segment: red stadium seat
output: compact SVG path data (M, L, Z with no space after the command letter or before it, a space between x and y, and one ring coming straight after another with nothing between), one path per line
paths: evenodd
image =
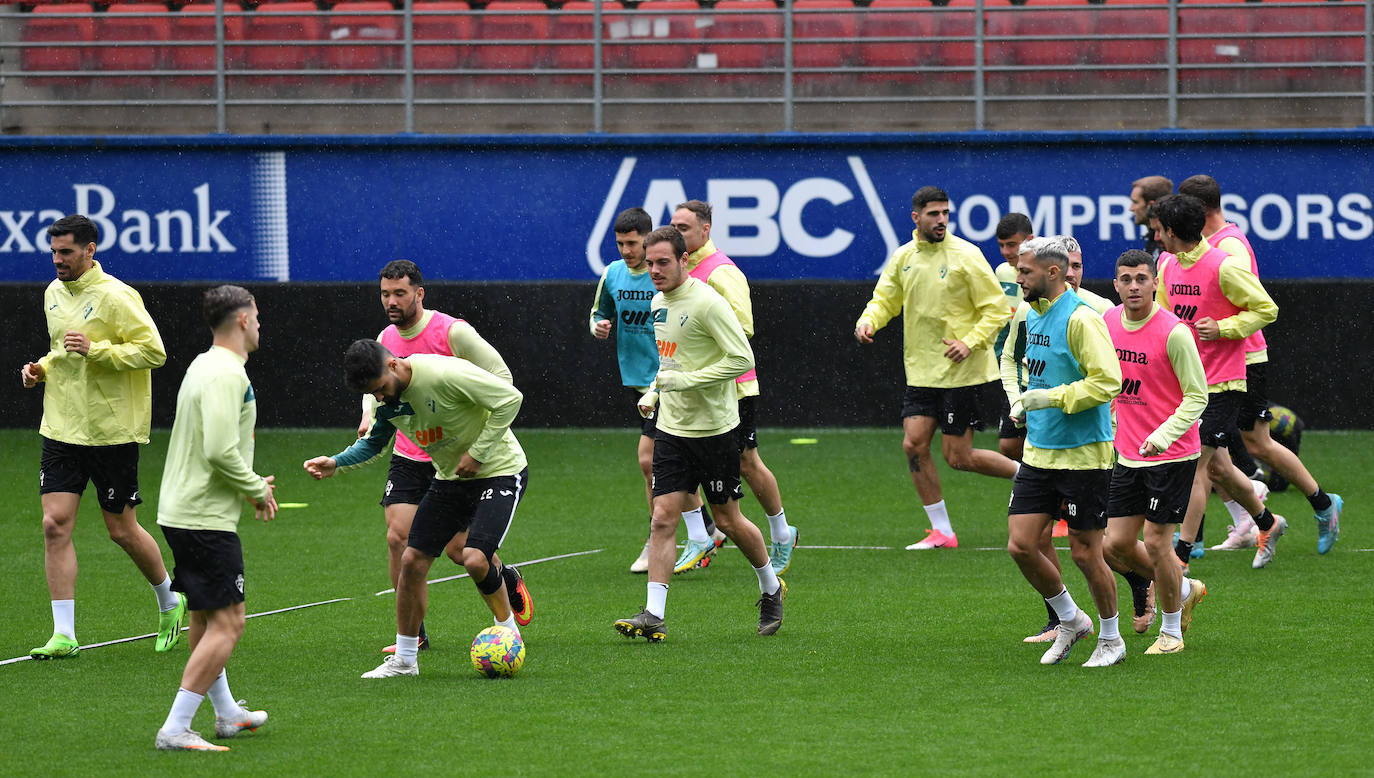
M853 81L853 74L835 72L836 68L859 64L859 47L855 39L858 33L858 17L850 0L795 0L793 20L794 38L793 61L797 69L814 68L825 72L798 73L795 82L800 85L834 85ZM813 42L809 39L847 39L842 41Z
M93 6L83 3L61 3L35 7L24 23L22 40L27 43L57 44L62 43L89 43L95 39L95 25L91 15ZM82 45L72 46L41 46L24 48L21 57L22 68L26 71L72 71L72 76L41 77L27 79L30 85L73 86L80 82L85 64ZM80 14L81 16L59 18L49 15L61 15Z
M711 23L704 28L704 38L698 58L698 67L724 69L759 69L781 67L783 58L783 20L777 7L771 0L718 0L712 8ZM722 74L716 78L736 82L743 81L780 83L780 76L765 74Z
M174 69L184 71L214 71L216 67L216 49L214 43L216 36L216 5L211 2L197 2L185 6L170 20L172 40L180 42L193 41L210 41L205 45L181 45L169 47L169 65ZM243 17L229 14L242 11L241 7L235 4L225 4L225 53L226 69L241 66L245 56L242 47L227 45L231 41L243 40ZM210 75L178 77L181 82L196 84L209 83L214 77Z
M1091 10L1086 5L1079 7L1056 7L1045 10L1014 9L989 13L986 34L990 37L1007 37L1013 40L988 40L985 44L986 64L1035 68L1030 70L996 72L989 75L989 86L1000 93L1021 91L1028 87L1042 92L1046 85L1061 88L1077 84L1082 72L1078 66L1089 59L1091 44L1084 39L1091 33ZM1029 40L1030 37L1069 36L1066 40Z
M646 0L626 16L629 23L627 65L636 70L695 69L700 37L698 25L700 10L694 0ZM645 83L681 83L687 79L683 74L637 74L636 80Z
M1233 92L1239 89L1242 80L1240 70L1232 68L1191 69L1190 65L1233 65L1246 62L1250 41L1245 35L1249 30L1249 18L1244 7L1218 9L1181 6L1179 12L1178 30L1181 35L1197 35L1202 37L1180 38L1178 48L1180 90L1187 93L1212 92Z
M1166 92L1167 71L1144 69L1145 65L1167 65L1169 14L1167 7L1144 9L1119 9L1108 7L1094 11L1094 33L1102 37L1090 50L1095 64L1106 66L1122 66L1121 69L1097 71L1101 80L1115 84L1118 90ZM1157 38L1140 38L1149 35L1166 36Z
M1326 2L1310 9L1318 21L1318 30L1343 33L1338 36L1321 38L1317 43L1316 55L1321 61L1355 63L1349 68L1325 68L1320 71L1326 88L1353 91L1363 88L1364 31L1364 6L1357 2Z
M123 41L129 45L94 47L96 66L99 71L116 71L157 70L163 66L164 43L171 39L171 23L166 6L152 3L130 3L110 6L106 14L98 17L96 28L98 39L103 42ZM151 76L134 77L113 77L106 80L112 86L147 88L157 80ZM161 14L161 16L142 16L142 14Z
M248 18L247 40L267 43L263 45L246 47L246 65L249 70L305 70L315 68L319 60L319 47L307 44L324 39L324 25L320 17L312 14L318 9L313 2L282 2L262 6ZM306 83L306 75L271 76L261 75L254 77L254 82L297 86Z
M422 75L422 71L437 70L454 70L466 65L469 48L466 42L472 38L472 17L466 14L469 10L469 5L461 0L430 0L426 2L416 2L413 6L413 36L415 43L413 50L413 59L417 83L450 82L457 76ZM425 41L440 41L425 46Z
M322 62L329 70L382 70L396 68L402 57L401 46L397 43L402 37L401 20L390 3L382 0L349 0L335 5L326 23L327 37L331 42L357 40L361 45L333 45L322 48ZM350 75L345 80L354 83L379 83L381 76Z
M542 44L549 38L550 18L544 3L531 0L492 0L477 19L475 39L479 41L508 41L489 45L479 45L472 47L471 66L481 70L531 70L543 67L548 60L549 49ZM487 79L505 83L528 83L532 77L528 75L498 75Z
M590 84L591 75L567 75L563 71L594 69L594 44L595 32L593 11L595 4L592 0L575 0L560 7L561 13L551 20L550 39L569 42L552 46L550 60L554 68L560 72L559 79L565 82ZM617 13L624 9L618 1L602 2L602 66L606 68L618 67L623 63L624 47L609 44L617 30L626 28L624 16Z
M926 41L937 34L937 19L946 12L933 10L927 0L874 0L866 12L862 11L859 32L864 42L860 43L859 53L860 63L867 68L911 68L944 64L940 53L947 44ZM917 72L879 72L864 73L864 80L883 82L913 82L923 77ZM901 38L897 41L869 41L875 38Z
M1248 62L1282 64L1289 66L1248 71L1247 80L1252 88L1265 91L1286 90L1301 83L1308 88L1314 71L1310 67L1317 57L1317 39L1309 34L1317 30L1318 17L1312 12L1319 9L1299 7L1268 7L1261 5L1245 9L1251 19L1251 29L1256 33L1288 34L1288 37L1252 37Z

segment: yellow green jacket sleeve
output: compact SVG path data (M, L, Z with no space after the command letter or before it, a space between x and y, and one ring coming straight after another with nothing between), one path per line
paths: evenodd
M1160 452L1165 451L1199 420L1208 403L1208 390L1205 373L1194 336L1187 325L1180 322L1172 328L1166 342L1166 352L1183 393L1183 399L1174 413L1145 439Z
M1248 258L1244 260L1232 255L1220 264L1219 279L1222 291L1226 298L1243 310L1218 322L1221 338L1236 340L1245 338L1277 320L1278 308L1257 277L1250 271Z

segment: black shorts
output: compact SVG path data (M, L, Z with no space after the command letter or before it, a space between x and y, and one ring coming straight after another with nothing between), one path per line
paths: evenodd
M749 448L758 449L756 422L756 410L758 395L738 398L738 413L740 422L735 431L740 454Z
M432 462L412 460L392 453L387 479L380 505L384 508L393 504L402 504L417 505L428 490L431 482L436 475Z
M43 438L40 460L40 494L57 493L83 494L88 480L95 485L99 504L104 511L117 514L141 504L138 481L139 444L133 442L107 446L84 446Z
M1027 431L1024 425L1018 427L1010 418L1010 405L1004 391L1000 395L1001 401L999 407L1001 411L998 426L998 433L999 439L1012 439L1017 438L1022 439L1026 438Z
M463 481L434 478L419 504L409 533L408 546L434 558L440 556L449 542L459 533L468 532L466 545L494 553L504 539L528 484L528 466L518 474Z
M1108 505L1108 516L1112 518L1144 515L1147 521L1156 524L1174 524L1182 522L1188 506L1198 460L1193 459L1144 467L1127 467L1118 463L1112 472Z
M1207 406L1202 413L1200 424L1201 445L1216 448L1226 448L1235 431L1239 408L1246 394L1235 389L1218 393L1209 393Z
M987 384L946 389L907 386L903 396L901 415L903 419L913 416L923 416L938 419L942 433L946 435L962 435L969 429L980 430L984 429L988 405L984 398L987 392Z
M655 442L652 471L652 493L653 497L680 492L695 493L700 486L704 491L708 503L718 505L743 498L739 470L741 449L737 442L735 431L703 438L691 438L675 436L659 430Z
M656 424L657 412L657 408L646 418L639 413L638 402L644 393L632 387L626 387L628 395L629 393L631 406L634 410L634 417L639 423L641 435L645 437L654 438L657 430Z
M244 601L244 567L241 543L236 532L188 529L163 526L162 531L174 558L171 589L186 594L188 610L201 611L221 609Z
M1041 514L1065 519L1071 529L1082 531L1106 529L1107 524L1107 503L1112 471L1107 469L1093 470L1052 470L1039 468L1022 463L1015 476L1008 515Z
M1242 430L1252 430L1257 422L1262 422L1267 425L1273 417L1267 395L1267 362L1247 364L1247 390L1240 404L1237 417L1237 425Z

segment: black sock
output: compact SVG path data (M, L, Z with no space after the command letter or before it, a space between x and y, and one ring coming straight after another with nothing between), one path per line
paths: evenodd
M1059 624L1059 619L1057 613L1047 600L1045 600L1045 604L1048 616L1048 624Z
M1199 521L1198 527L1194 543L1197 546L1202 546L1203 542L1203 537L1205 526L1205 514Z
M1260 515L1253 517L1256 524L1261 532L1268 532L1274 525L1275 521L1273 515L1266 506Z
M1143 590L1149 588L1150 580L1133 571L1129 571L1121 574L1133 590Z
M1177 556L1182 564L1188 564L1192 546L1192 544L1184 540L1180 535L1180 539L1175 543L1175 552Z
M717 529L706 503L703 501L701 508L703 518L705 527L705 531L708 537L713 536Z
M1312 495L1306 496L1309 502L1315 511L1321 512L1329 509L1332 503L1331 499L1319 486L1317 491Z

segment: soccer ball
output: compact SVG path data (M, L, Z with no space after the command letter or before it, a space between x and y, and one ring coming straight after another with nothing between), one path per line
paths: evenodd
M505 626L493 626L480 631L472 643L470 654L472 664L479 673L489 678L509 678L520 670L524 662L525 650L522 639L517 632Z

